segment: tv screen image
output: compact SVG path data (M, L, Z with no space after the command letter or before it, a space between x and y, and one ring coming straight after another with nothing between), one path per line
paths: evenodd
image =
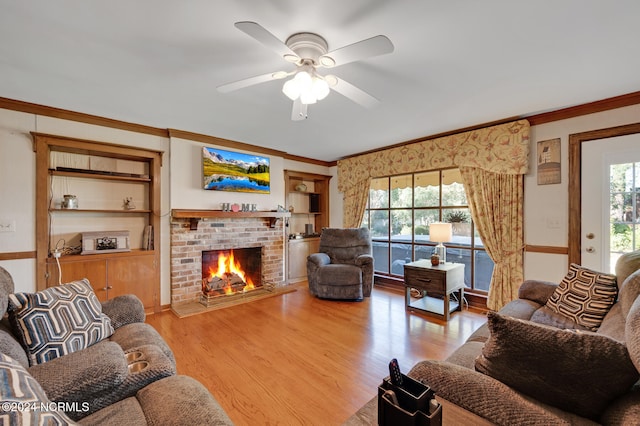
M202 154L203 186L205 190L211 190L269 194L270 190L270 181L269 158L256 155L240 153L207 147L203 147Z

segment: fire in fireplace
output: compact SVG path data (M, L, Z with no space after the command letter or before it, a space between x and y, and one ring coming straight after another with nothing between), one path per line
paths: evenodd
M261 247L253 247L251 248L239 248L228 250L211 250L202 252L202 293L207 299L222 296L248 292L261 287Z

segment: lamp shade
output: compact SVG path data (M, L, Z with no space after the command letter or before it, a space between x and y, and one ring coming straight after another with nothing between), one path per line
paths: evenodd
M452 239L452 227L451 223L443 223L437 222L429 225L430 240L434 242L450 242Z

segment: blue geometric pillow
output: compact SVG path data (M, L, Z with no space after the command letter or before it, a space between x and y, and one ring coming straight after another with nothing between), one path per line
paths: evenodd
M70 425L75 424L65 415L64 411L57 410L57 405L51 402L40 385L26 370L20 363L5 355L0 352L0 403L2 407L0 411L0 424L5 425Z
M84 279L34 293L19 293L9 295L9 319L13 327L28 355L30 365L40 364L53 359L88 347L111 335L113 331L110 318L102 313L102 307L94 293L88 280Z

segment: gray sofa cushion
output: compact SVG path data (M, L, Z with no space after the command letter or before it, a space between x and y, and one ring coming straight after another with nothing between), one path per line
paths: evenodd
M640 371L640 297L635 300L635 301L631 308L626 320L625 331L626 342L630 358L637 369Z
M140 390L136 396L142 407L149 425L163 426L176 423L177 418L185 424L194 425L232 425L231 421L208 390L200 383L190 377L178 375L166 378L151 384ZM188 398L176 398L176 395L188 395Z
M143 304L137 296L130 294L122 295L106 301L102 303L102 312L108 316L111 320L113 328L116 329L124 325L134 323L144 322L146 317Z
M622 310L620 304L616 303L605 317L601 325L598 329L596 333L604 335L621 342L625 342L625 318L622 314Z
M558 286L558 284L553 282L536 280L525 280L518 290L518 299L526 299L537 303L544 306Z
M141 406L135 397L129 397L107 407L79 420L80 425L93 426L120 426L125 425L129 426L136 425L147 425L145 416Z
M362 269L356 266L345 264L329 264L320 269L317 276L318 284L323 285L358 285L362 284Z
M149 323L133 323L119 327L109 338L109 340L118 344L124 352L128 352L139 347L150 344L154 345L160 348L170 361L175 365L175 358L171 349L157 331Z
M576 415L536 401L529 397L488 376L459 365L446 361L425 360L419 362L411 369L407 375L428 385L434 390L437 396L445 399L488 420L494 424L506 426L520 425L537 426L553 426L597 425Z
M560 313L555 312L545 305L536 310L529 319L534 322L562 329L578 329L586 331L590 329L577 323L567 316ZM526 319L525 317L520 319Z
M622 284L619 294L619 303L621 306L622 311L622 315L626 317L630 311L631 307L636 300L640 294L640 269L628 276Z
M637 251L626 253L620 256L617 261L615 267L615 273L617 277L619 286L623 284L627 277L636 271L640 269L640 250Z
M128 375L127 365L122 349L116 344L107 340L104 340L84 350L60 357L48 362L29 367L30 374L37 379L52 400L59 401L89 401L99 396L105 392L120 385Z
M29 367L29 361L23 347L13 334L7 318L0 320L0 352L9 356L20 363L25 367Z
M0 319L6 313L8 306L8 295L14 292L14 285L13 280L10 274L4 268L0 267Z
M476 370L492 377L540 401L591 419L597 420L610 402L627 392L640 376L634 366L624 345L605 336L590 332L558 329L528 321L506 317L491 311L488 315L488 322L491 334L476 362Z

